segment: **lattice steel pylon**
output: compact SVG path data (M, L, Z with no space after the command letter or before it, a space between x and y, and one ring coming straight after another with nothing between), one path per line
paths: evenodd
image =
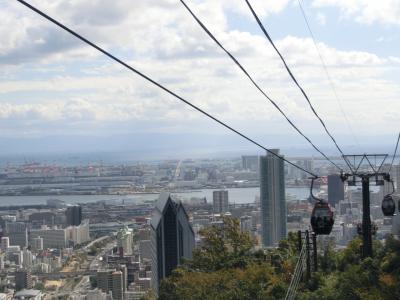
M343 158L350 163L351 173L342 173L341 177L343 181L348 181L349 186L355 186L357 183L357 178L361 179L362 187L363 208L362 221L362 234L363 238L362 253L362 258L370 257L373 255L372 242L372 228L370 214L370 179L375 180L376 185L384 185L384 181L390 181L390 177L389 173L381 172L382 167L389 154L354 154L352 155L344 155ZM363 162L367 162L369 167L365 169L361 169ZM377 165L377 159L382 161Z

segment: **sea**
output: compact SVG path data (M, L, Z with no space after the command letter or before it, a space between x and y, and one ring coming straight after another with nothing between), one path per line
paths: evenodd
M46 204L47 199L60 199L68 204L87 203L102 201L116 204L125 203L137 204L156 200L158 197L158 193L141 194L113 195L66 195L44 196L0 196L0 206L35 205ZM254 203L256 198L260 193L258 187L251 187L247 188L231 188L227 189L230 203L242 204L247 203ZM215 189L202 189L198 190L194 190L178 192L171 192L171 194L182 201L186 201L193 197L201 198L205 197L208 203L212 203L212 194ZM286 187L287 201L306 199L309 195L309 188L305 187Z

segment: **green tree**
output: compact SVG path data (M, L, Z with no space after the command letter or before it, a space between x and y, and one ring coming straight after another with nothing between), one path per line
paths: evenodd
M145 295L141 297L141 300L156 300L157 298L152 290L148 290L150 291L147 291Z
M280 299L284 298L298 259L297 235L289 233L288 238L280 242L277 248L265 250L253 251L254 242L249 234L240 230L239 221L233 218L224 218L224 226L212 226L201 231L202 247L194 251L193 259L188 261L178 269L174 270L171 276L161 282L159 298L164 300L197 299L201 300L214 299L218 300L265 299ZM362 243L360 239L356 239L348 243L347 247L342 250L335 250L333 246L328 245L319 257L320 271L313 274L308 282L301 282L297 292L297 299L304 300L356 300L360 299L383 300L400 299L400 241L389 235L384 243L374 240L374 257L362 259L360 252Z
M400 242L389 235L384 244L378 241L374 241L374 256L366 259L361 259L360 252L361 241L358 239L351 241L345 249L341 251L330 251L329 256L330 261L336 261L336 268L327 268L322 270L323 276L319 281L312 280L301 288L299 298L303 300L326 299L337 299L352 300L363 299L379 300L400 299L400 260L398 259L400 250Z
M266 264L251 264L243 269L237 268L220 270L213 272L194 272L189 270L181 269L175 270L171 276L162 282L160 290L160 299L169 300L191 299L196 300L212 299L225 300L280 299L284 298L286 292L287 286L278 275L276 275L271 267Z
M223 219L223 226L212 226L201 231L202 247L194 251L192 260L188 261L181 267L173 271L173 274L161 283L159 298L164 300L195 299L237 300L256 299L284 299L287 287L287 282L266 259L264 251L253 251L254 241L248 233L240 230L239 220L228 217ZM285 254L291 247L291 243L283 243L281 251ZM279 251L275 254L283 255ZM283 257L280 262L282 267Z
M193 255L193 260L187 264L191 269L209 272L229 268L243 268L249 263L249 259L252 257L251 250L254 245L254 241L248 233L240 230L240 224L238 219L229 217L224 217L222 226L211 226L201 230L200 233L203 243L202 247L194 250Z
M45 287L43 283L41 282L39 282L35 284L35 289L43 291L45 290Z
M355 239L351 241L350 241L347 246L343 251L338 252L337 256L336 254L337 260L337 266L340 271L343 271L348 267L352 265L356 265L360 263L361 261L361 247L362 243L360 239ZM331 255L335 255L332 252Z

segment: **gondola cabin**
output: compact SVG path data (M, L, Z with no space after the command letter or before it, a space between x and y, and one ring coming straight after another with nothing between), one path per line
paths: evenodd
M384 216L393 216L395 212L395 202L392 196L390 195L386 195L383 200L381 206Z
M331 232L333 227L334 221L333 212L329 204L325 202L317 202L314 206L311 217L311 226L315 234L320 235L329 235Z

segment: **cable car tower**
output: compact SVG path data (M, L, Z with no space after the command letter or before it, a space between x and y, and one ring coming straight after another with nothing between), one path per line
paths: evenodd
M384 185L385 181L392 183L389 172L382 172L382 167L389 154L363 154L361 155L343 155L343 157L348 163L351 173L342 173L341 176L342 182L347 181L349 186L355 186L360 183L362 187L362 205L363 207L361 232L363 240L362 249L362 257L364 258L373 256L372 241L372 227L370 215L370 182L375 181L376 186L380 186ZM389 215L393 216L394 212L394 202L390 193L384 197L382 204L382 209L385 216ZM381 161L381 163L377 165L377 161ZM365 168L365 163L367 163L367 168Z

